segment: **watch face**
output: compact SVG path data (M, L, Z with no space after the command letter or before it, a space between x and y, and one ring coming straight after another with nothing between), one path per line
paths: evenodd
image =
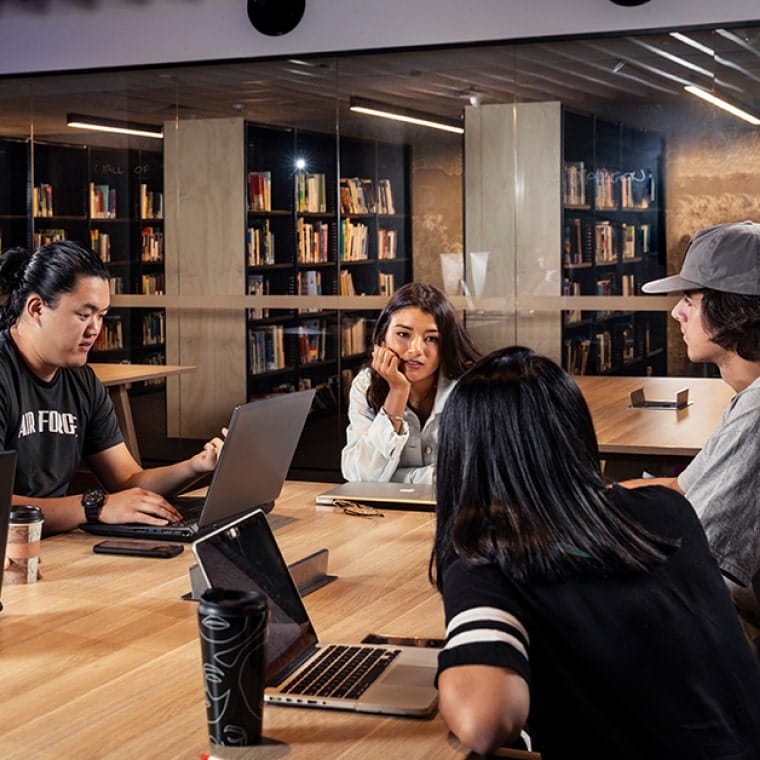
M99 489L93 489L86 491L82 498L82 504L86 507L99 507L103 505L104 499L104 492Z

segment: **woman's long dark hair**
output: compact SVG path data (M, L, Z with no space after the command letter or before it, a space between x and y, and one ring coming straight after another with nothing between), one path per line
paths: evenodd
M601 472L598 447L590 413L581 392L569 376L550 359L519 346L498 350L483 358L461 378L448 399L441 419L437 464L437 529L429 570L431 581L441 590L442 568L452 553L474 564L495 563L517 580L552 581L571 577L598 576L647 570L661 562L679 543L654 535L627 517L612 501Z
M61 294L74 291L80 277L91 276L109 280L109 273L103 262L92 252L71 241L57 241L40 247L34 254L23 248L8 249L0 258L0 295L5 296L5 302L0 308L0 329L11 327L21 314L29 295L36 292L48 306L55 306Z
M404 285L396 290L378 318L373 332L372 345L379 345L384 340L393 313L405 308L417 308L434 318L439 334L440 365L439 372L445 376L454 379L459 377L480 357L449 299L440 289L432 285L414 282ZM389 389L388 383L375 371L371 369L371 380L367 395L368 403L374 412L378 412L385 400Z

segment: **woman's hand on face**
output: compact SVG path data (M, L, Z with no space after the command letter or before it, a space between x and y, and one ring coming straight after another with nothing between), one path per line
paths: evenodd
M409 390L410 383L403 371L403 363L397 353L391 349L380 345L375 345L373 349L371 367L382 377L386 380L391 388Z

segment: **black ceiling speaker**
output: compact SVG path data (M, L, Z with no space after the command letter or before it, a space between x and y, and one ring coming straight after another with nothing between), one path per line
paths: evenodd
M304 13L305 5L305 0L247 0L247 13L251 23L258 31L264 34L274 36L285 34L293 30L300 21Z
M636 6L644 4L650 0L609 0L613 3L622 6Z

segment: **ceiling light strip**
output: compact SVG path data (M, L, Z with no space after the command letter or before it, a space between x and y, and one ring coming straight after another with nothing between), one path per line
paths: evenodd
M717 107L755 126L760 125L760 119L747 111L726 101L703 88L692 85L687 85L684 89L688 92Z
M67 117L67 126L74 128L111 133L145 137L157 139L163 139L163 129L159 126L138 123L70 113Z
M351 99L349 107L351 111L364 114L406 123L432 128L457 134L463 134L465 128L440 120L433 116L405 109L357 99Z

